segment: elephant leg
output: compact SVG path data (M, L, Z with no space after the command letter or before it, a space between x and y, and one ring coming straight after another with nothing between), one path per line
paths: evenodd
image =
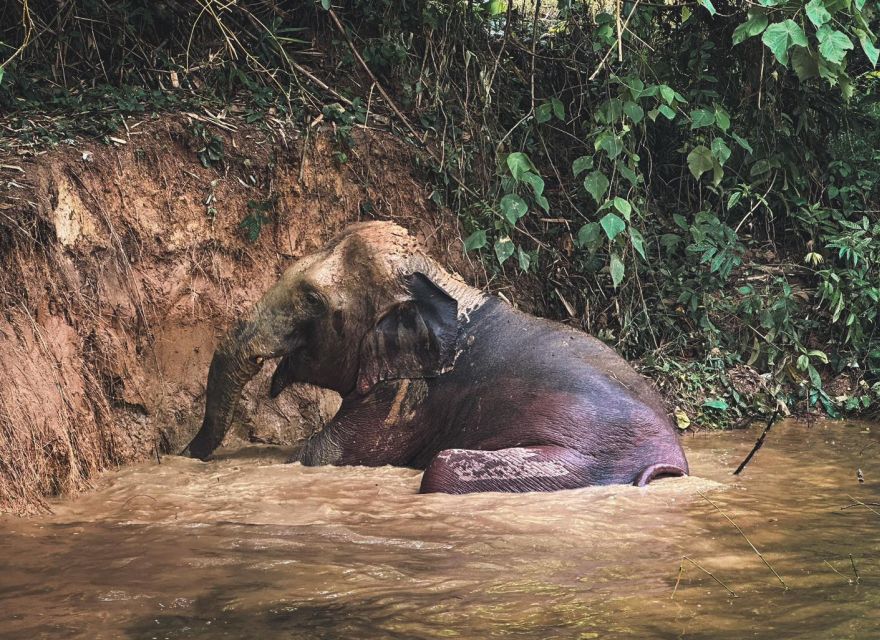
M447 449L437 454L427 467L422 479L420 493L441 493L461 494L475 492L516 492L549 491L578 488L597 483L591 472L590 459L571 449L557 446L535 446L511 448L492 451L457 449Z

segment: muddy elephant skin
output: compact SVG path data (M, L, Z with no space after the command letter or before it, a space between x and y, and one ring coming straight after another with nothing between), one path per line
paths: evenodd
M204 459L218 446L230 423L241 390L266 359L281 358L272 380L273 397L293 382L308 382L338 391L343 399L339 412L327 426L308 440L299 458L304 465L393 465L424 469L421 492L546 491L602 484L645 484L658 477L687 475L688 467L674 427L654 389L611 348L578 330L521 313L500 299L482 294L439 267L402 228L385 221L352 225L321 252L294 264L218 346L210 368L204 425L183 453Z

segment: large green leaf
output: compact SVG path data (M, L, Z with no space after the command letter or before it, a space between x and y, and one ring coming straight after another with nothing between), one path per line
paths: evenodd
M607 153L609 158L613 160L615 158L623 151L623 144L618 136L613 134L609 134L602 137L599 141L599 147Z
M628 100L623 107L624 113L632 120L634 124L638 124L644 117L644 111L641 106Z
M811 0L805 7L807 16L817 29L832 19L831 15L826 8L823 0Z
M848 50L852 50L854 46L852 42L848 36L839 30L834 30L827 34L819 46L819 53L828 61L835 64L840 64L846 56Z
M543 194L545 184L543 178L538 174L531 172L524 172L521 177L521 181L529 184L532 188L534 195L537 197Z
M594 161L592 156L581 156L573 161L572 166L572 174L576 177L584 171L593 169Z
M860 43L864 52L873 66L876 67L878 60L878 55L880 52L878 49L865 33L859 35ZM0 79L2 79L2 75L0 75Z
M638 230L631 226L629 230L630 239L633 246L642 258L647 261L646 253L644 247L644 240L642 234Z
M715 113L715 120L717 125L722 131L727 132L730 127L731 122L730 117L726 110L716 104Z
M746 22L739 25L734 31L732 39L735 46L746 40L761 34L766 28L768 24L768 17L764 14L752 15Z
M606 176L602 173L598 171L593 171L584 179L584 186L587 191L598 204L602 204L610 183Z
M615 252L610 256L610 271L614 287L617 288L623 280L625 272L625 268L623 263Z
M528 208L527 204L519 195L511 193L506 195L501 199L500 204L501 211L504 216L511 225L515 225L519 219L523 217L527 212Z
M802 28L790 18L782 22L772 24L765 30L761 41L767 46L782 65L787 66L789 58L789 48L794 45L807 47L808 43Z
M712 142L711 148L712 154L719 163L720 165L724 165L731 155L731 150L722 138L715 138Z
M522 152L512 152L507 157L507 164L513 177L517 180L521 180L523 175L528 172L533 171L538 173L528 156Z
M698 109L691 111L690 115L692 123L691 124L691 129L696 129L715 124L716 118L714 112L704 109Z
M504 236L495 241L494 247L495 253L499 263L502 264L513 255L515 248L513 243L509 237Z
M699 0L699 3L706 8L709 13L713 16L716 15L717 12L711 0Z
M480 249L486 246L487 242L486 230L478 230L471 234L464 242L465 251L470 251Z
M613 212L609 212L600 220L600 224L609 240L609 241L613 241L617 235L626 229L626 224L623 219Z
M625 199L620 197L615 197L613 200L613 205L616 210L622 214L627 221L629 221L631 216L632 209L632 205Z
M713 169L715 162L711 150L704 145L699 145L690 152L687 158L688 166L693 176L697 179L705 172Z
M601 237L600 234L600 225L594 222L590 222L582 226L577 235L576 241L579 246L588 248L594 250L600 246Z

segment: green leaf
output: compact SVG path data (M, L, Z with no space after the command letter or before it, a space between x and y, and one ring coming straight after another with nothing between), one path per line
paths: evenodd
M736 205L741 199L743 194L739 190L731 194L728 200L727 205L727 209L729 210L736 206Z
M513 255L515 248L513 243L509 237L503 236L494 242L494 250L499 263L503 265L505 261Z
M638 230L631 226L629 230L630 239L632 244L635 249L644 260L647 261L647 259L644 247L644 240L642 234Z
M329 0L321 0L321 5L324 10L329 10L331 7L331 1Z
M543 178L538 174L530 172L527 172L521 175L521 181L530 185L536 198L543 194L545 184Z
M826 8L823 0L812 0L805 6L807 16L817 29L832 19L831 15Z
M658 109L659 113L661 114L669 120L674 120L676 113L673 109L666 105L661 105Z
M716 15L717 12L711 0L699 0L699 3L707 9L712 16Z
M624 164L618 162L618 169L623 176L629 181L632 186L637 186L639 181L639 177L634 171Z
M768 24L768 17L764 14L756 14L747 21L741 24L734 30L733 37L733 45L737 45L748 39L761 34L766 28Z
M688 166L693 176L697 179L705 172L713 169L715 162L711 150L703 145L699 145L690 152L687 158Z
M592 156L581 156L573 161L572 166L572 174L576 177L584 171L593 169L594 161Z
M478 230L471 234L464 242L464 248L466 252L468 252L486 247L487 241L486 230Z
M610 160L615 158L623 151L623 144L617 135L610 134L603 137L600 142L600 148L606 151Z
M731 150L722 138L715 138L712 143L711 148L712 154L719 163L720 165L724 165L731 155Z
M625 272L625 266L616 253L612 253L610 257L610 271L614 287L617 288L623 280Z
M600 224L610 242L613 241L617 235L626 229L626 223L616 214L611 211L600 220Z
M557 119L564 122L565 118L564 104L560 100L555 97L551 98L551 103L553 112Z
M666 85L660 85L659 89L662 98L667 104L671 104L675 98L675 93L673 89Z
M644 117L644 111L641 106L628 100L623 107L624 113L632 120L634 124L638 124Z
M614 208L622 214L627 221L629 221L631 216L632 208L631 204L623 198L619 197L615 197L613 201Z
M490 0L489 5L488 3L489 14L494 17L506 12L507 7L507 3L503 0Z
M770 171L771 167L769 162L764 159L760 159L753 164L750 173L750 177L756 177L764 174Z
M539 105L535 110L536 119L538 123L544 123L548 122L551 118L552 114L552 106L550 102Z
M738 145L750 154L750 155L754 153L752 148L747 140L741 137L735 133L731 132L731 136Z
M828 34L819 46L819 53L828 61L835 64L840 64L846 56L848 50L852 50L855 47L849 37L841 31L835 30Z
M577 242L578 246L593 249L599 246L601 238L600 237L600 225L594 222L590 222L582 226L577 235Z
M878 55L880 52L873 42L872 42L865 33L859 35L859 40L863 50L873 67L876 67L878 60ZM2 69L0 69L0 81L2 81Z
M783 66L787 66L789 57L789 49L792 45L796 45L804 47L808 46L807 39L801 27L791 19L786 19L785 21L773 24L767 27L762 36L762 41L771 51L777 59Z
M694 130L703 127L715 124L715 114L711 111L704 109L697 109L692 111L690 115L691 119L691 129Z
M723 108L716 105L715 112L715 120L717 125L722 131L727 132L731 124L729 115Z
M0 67L0 84L2 84L2 81L5 73L5 69L4 67Z
M713 398L704 400L703 407L711 408L723 411L729 409L728 403L724 399L718 398Z
M531 259L528 253L524 252L521 247L517 247L517 257L520 268L522 271L527 272L529 269L531 263Z
M609 181L604 174L598 171L593 171L584 179L584 186L587 191L593 198L597 204L601 204L610 184Z
M519 152L513 152L508 155L506 161L512 176L518 181L520 181L525 173L532 171L537 172L537 171L529 158L525 153Z
M528 212L528 205L519 195L511 193L506 195L501 199L500 204L501 211L504 216L511 225L515 225L519 219L523 217Z

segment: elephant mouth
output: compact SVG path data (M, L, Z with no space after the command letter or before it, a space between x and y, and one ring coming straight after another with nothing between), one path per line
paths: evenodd
M272 376L269 394L271 398L275 398L287 387L291 384L298 381L297 372L297 364L301 360L300 356L302 349L296 349L289 353L273 357L272 359L280 358L275 370ZM264 356L263 361L267 360Z

